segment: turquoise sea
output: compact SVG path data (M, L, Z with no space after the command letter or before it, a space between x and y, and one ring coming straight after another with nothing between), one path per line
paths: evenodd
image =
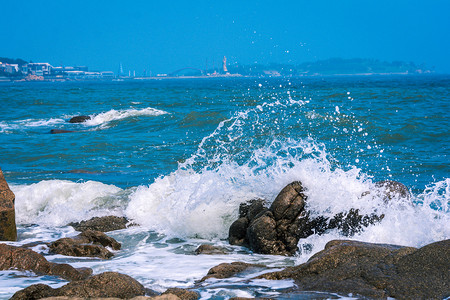
M351 238L359 240L419 247L432 242L450 238L450 81L450 75L429 75L377 76L373 75L281 78L217 78L138 80L115 82L60 82L0 83L0 165L11 188L16 196L16 215L19 231L19 244L37 241L48 241L77 234L68 223L106 215L125 216L140 226L111 233L124 246L111 260L69 258L49 254L45 247L37 247L36 251L46 254L48 260L93 268L94 272L117 271L132 276L148 288L162 292L169 287L192 287L210 268L223 262L241 261L264 264L279 268L304 262L330 240L342 237L337 231L299 241L300 250L294 258L252 254L245 248L228 245L226 240L230 224L237 218L239 204L256 197L264 198L270 203L283 187L294 180L301 180L307 191L309 209L316 214L331 215L354 207L368 213L376 209L386 215L381 223L370 227ZM251 280L255 273L242 278L209 281L196 288L203 298L226 299L233 297L275 296L295 283L288 281L273 282ZM0 271L0 298L9 298L16 291L34 283L46 283L54 287L66 284L62 279L12 271ZM400 181L411 191L413 205L406 207L393 202L388 205L375 197L360 197L365 192L375 188L375 182L388 179ZM193 251L204 242L228 247L233 254L212 256L193 255ZM92 119L78 124L68 123L69 118L86 114ZM74 131L60 134L49 134L52 129Z

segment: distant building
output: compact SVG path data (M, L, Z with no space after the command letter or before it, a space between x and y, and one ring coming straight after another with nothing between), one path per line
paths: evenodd
M101 71L103 72L99 72L101 73L101 77L105 79L110 79L114 78L114 72L110 71Z
M39 76L50 75L53 68L49 63L29 63L28 66L28 71L30 74Z

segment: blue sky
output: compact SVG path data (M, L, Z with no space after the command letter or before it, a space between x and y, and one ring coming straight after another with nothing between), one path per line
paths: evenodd
M138 75L145 69L154 73L169 72L185 67L205 68L205 66L219 65L223 56L227 56L229 62L250 63L299 63L334 57L353 58L372 58L389 61L401 60L433 67L439 72L450 73L450 0L405 1L401 0L353 0L241 1L176 1L158 1L52 0L8 0L1 4L2 10L0 21L0 56L50 63L54 65L88 65L90 69L117 71L120 61L125 71L134 69Z

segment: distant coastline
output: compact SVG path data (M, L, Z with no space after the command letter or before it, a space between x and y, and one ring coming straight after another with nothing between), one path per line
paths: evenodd
M214 78L261 77L265 78L272 77L305 77L332 76L358 76L409 75L434 74L434 70L421 65L417 65L412 62L404 62L398 61L388 62L370 59L349 59L335 58L313 62L308 62L296 65L292 64L274 64L264 65L260 64L244 65L237 64L225 65L225 59L222 71L213 68L204 70L193 68L184 68L174 72L165 74L159 74L155 76L147 76L145 71L142 76L136 76L136 72L127 71L129 75L125 77L121 64L118 73L110 71L89 71L87 66L66 66L54 67L49 63L39 63L27 62L21 59L0 58L0 82L35 82L88 81L114 81L180 79Z

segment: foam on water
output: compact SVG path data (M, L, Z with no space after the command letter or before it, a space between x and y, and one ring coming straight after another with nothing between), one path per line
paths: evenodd
M34 128L39 127L45 127L62 124L66 121L65 120L61 118L51 118L49 119L28 119L13 121L5 122L7 121L1 121L0 124L0 133L9 133L12 131Z
M114 121L120 120L131 117L142 116L157 116L167 114L167 112L153 108L149 107L142 109L136 109L132 108L124 110L118 110L112 109L106 112L101 113L97 114L91 115L91 119L84 122L85 125L92 126L96 126L100 125Z
M14 193L16 197L16 220L18 224L38 224L46 226L64 226L70 222L77 221L99 215L119 213L121 209L120 202L120 197L121 189L112 185L108 185L98 182L90 181L78 183L62 180L50 180L28 185L11 185L11 189Z

